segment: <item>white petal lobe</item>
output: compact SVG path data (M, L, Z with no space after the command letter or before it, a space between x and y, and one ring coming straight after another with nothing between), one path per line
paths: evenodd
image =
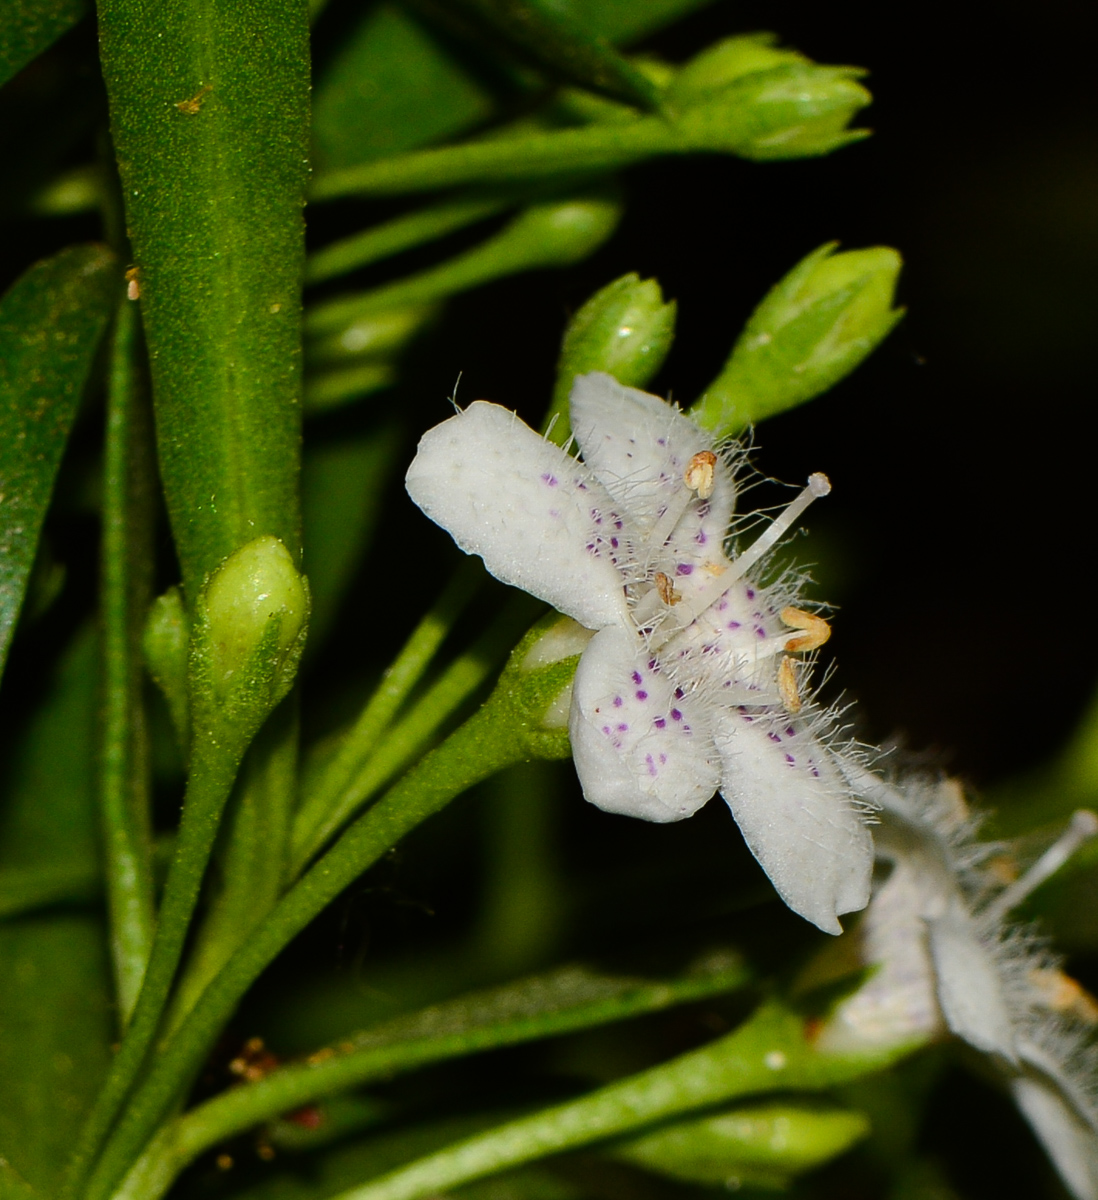
M705 720L691 710L689 699L676 695L676 690L630 634L614 627L597 632L582 657L574 681L570 728L573 756L586 800L604 810L663 823L688 818L713 796L719 780L719 761Z
M611 498L586 469L501 406L479 401L424 434L405 480L409 495L429 518L448 531L462 550L479 555L492 576L541 598L591 630L628 621L621 574L614 562L621 523Z
M837 915L865 908L869 898L873 853L872 839L866 825L851 803L841 777L826 752L808 731L792 720L726 708L713 729L723 762L722 792L750 848L788 906L827 933L842 933Z
M571 425L585 462L641 531L653 527L668 505L683 493L685 472L695 453L712 449L712 438L680 412L657 397L633 388L625 387L607 374L595 372L577 377L570 396ZM705 508L706 520L695 519L688 538L705 529L719 551L731 514L735 494L730 470L718 461L712 494Z

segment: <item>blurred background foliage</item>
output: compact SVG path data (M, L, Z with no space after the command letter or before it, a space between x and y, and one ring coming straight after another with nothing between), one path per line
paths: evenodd
M407 501L399 484L419 433L448 414L447 397L494 399L537 425L550 398L562 328L590 293L629 270L655 279L678 304L678 339L651 389L689 401L715 375L743 321L773 282L823 241L901 249L906 318L874 357L824 399L768 421L755 433L757 467L768 476L793 480L826 469L836 488L795 550L838 612L830 652L862 738L896 744L899 760L951 770L1001 806L998 828L1034 839L1078 804L1098 802L1098 671L1087 655L1086 562L1096 433L1093 342L1098 310L1098 107L1089 59L1098 20L1089 6L1061 0L1035 14L966 4L813 6L726 0L575 0L573 12L634 52L680 63L722 36L768 28L817 61L869 66L874 137L825 159L760 165L716 154L644 163L617 174L624 215L607 217L576 262L514 274L484 266L483 239L504 229L514 210L492 196L449 216L437 239L381 261L371 244L347 249L342 266L313 257L304 491L306 564L317 598L303 684L306 738L323 738L353 713L461 556ZM763 973L809 951L819 937L778 904L720 805L671 828L624 821L583 805L569 763L520 767L484 785L416 832L314 924L253 991L199 1089L220 1090L240 1044L258 1035L279 1055L297 1054L410 1007L568 957L646 971L678 967L711 946L732 944ZM315 7L314 169L319 173L526 119L546 90L530 60L469 37L477 5L335 1ZM93 660L86 630L96 571L99 424L94 396L77 420L0 697L5 862L41 865L34 828L45 812L85 838ZM850 1108L875 1113L872 1133L855 1153L796 1187L806 1197L1058 1195L1039 1154L1005 1099L934 1054L846 1090ZM85 19L0 90L0 152L6 165L0 267L3 287L59 245L103 236L90 182L105 158L105 104L91 20ZM397 1111L422 1117L416 1153L541 1100L634 1071L728 1029L745 1011L738 998L700 1002L626 1025L486 1056L474 1075L443 1064L379 1090L380 1099L333 1112L326 1138ZM303 1156L277 1178L251 1136L192 1167L179 1194L289 1199L335 1189L411 1152L376 1141ZM643 1171L643 1148L589 1157L467 1188L469 1197L689 1197L712 1180L661 1179ZM1098 884L1085 856L1035 900L1083 981L1098 985ZM399 200L345 198L309 208L308 245L315 252L407 211ZM171 825L183 770L165 711L150 695L159 827ZM82 866L50 861L67 879L65 923L50 926L66 955L95 958L88 911L74 900L96 887ZM425 277L418 293L384 293L383 319L321 328L326 300ZM501 610L503 589L486 586L451 640L459 648ZM165 523L158 534L158 584L178 579ZM446 301L436 269L462 262L461 299ZM272 1131L262 1147L310 1141L305 1121ZM72 756L51 753L61 727ZM35 808L45 791L62 807ZM572 121L564 103L550 121Z

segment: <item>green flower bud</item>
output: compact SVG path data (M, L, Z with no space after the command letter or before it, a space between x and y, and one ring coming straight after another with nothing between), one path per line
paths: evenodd
M679 1122L613 1148L613 1156L665 1176L691 1183L736 1188L745 1184L766 1187L784 1187L798 1174L818 1166L844 1152L869 1132L869 1120L860 1113L782 1104L772 1104Z
M307 360L310 365L343 362L350 360L389 358L401 352L438 314L440 306L436 304L422 304L364 314L352 320L337 333L313 340L307 347Z
M565 265L585 259L612 234L620 218L622 205L610 192L603 191L568 199L535 204L525 210L487 247L509 270Z
M262 535L233 553L208 577L198 598L191 652L192 698L212 702L218 722L227 721L250 737L264 717L290 689L303 646L310 606L307 582L297 570L286 547L274 536Z
M795 50L776 47L777 35L770 33L759 33L725 39L707 48L677 72L667 91L666 103L685 108L744 76L781 67L809 64L810 60Z
M654 280L642 280L634 272L615 280L589 298L572 319L563 337L554 393L546 423L557 417L548 436L559 445L569 437L568 401L575 376L592 371L606 371L628 386L644 387L663 363L673 341L676 310L675 302L664 303L659 284Z
M142 643L146 665L150 675L165 697L180 745L185 748L189 745L188 651L190 638L190 627L181 590L173 587L153 601L146 618Z
M691 411L691 416L704 426L724 434L736 433L747 425L801 403L829 389L852 370L883 340L903 315L903 310L891 306L902 261L898 252L885 246L834 254L837 243L828 243L811 253L769 292L749 319L723 369Z
M804 60L764 70L751 71L719 86L687 82L680 91L678 107L672 119L684 149L731 153L754 160L778 160L822 155L868 135L868 130L848 130L847 125L873 98L856 80L864 73L857 67L820 66ZM793 54L768 49L768 54Z

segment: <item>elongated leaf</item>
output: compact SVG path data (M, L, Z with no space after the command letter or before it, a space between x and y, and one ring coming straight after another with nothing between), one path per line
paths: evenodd
M2 671L35 556L40 531L68 434L98 345L112 311L117 277L116 259L105 247L75 246L32 266L0 300L0 667Z
M0 922L0 1155L33 1186L50 1195L85 1111L106 1067L112 1033L104 930L99 919L80 914L43 915ZM89 627L66 652L44 702L19 738L17 749L6 756L3 784L4 818L0 826L0 861L18 878L90 875L97 870L93 776L97 644Z
M6 82L78 21L91 7L85 0L5 0L0 18L0 85Z
M274 535L297 556L301 527L297 494L301 408L299 294L304 252L301 208L307 161L309 59L305 0L276 0L260 5L194 0L166 5L143 0L105 0L99 7L100 45L130 232L139 271L140 300L150 355L162 479L188 597L191 603L204 576L237 547L263 534Z

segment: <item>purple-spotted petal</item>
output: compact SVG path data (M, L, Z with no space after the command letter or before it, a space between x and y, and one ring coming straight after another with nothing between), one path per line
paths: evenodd
M695 453L712 449L712 438L683 414L656 396L622 385L607 374L596 372L576 377L570 399L572 428L585 462L625 511L630 521L644 533L652 528L670 504L683 497L685 471ZM712 495L706 503L704 519L688 514L682 521L682 553L702 548L719 555L735 499L730 470L718 459ZM691 540L704 529L706 540L703 546Z
M492 576L535 595L592 630L629 621L620 573L614 562L613 533L618 520L613 501L596 479L579 463L529 428L513 413L497 405L479 401L424 434L405 480L409 495L429 518L448 531L462 550L479 555Z
M691 709L688 698L676 698L676 688L652 662L636 638L620 628L606 628L596 634L583 654L575 677L569 729L575 763L586 800L604 810L657 822L676 821L692 815L713 796L719 781L719 762L706 721Z
M801 724L779 714L753 713L724 708L714 724L714 735L724 763L721 790L749 847L788 906L827 933L842 933L837 915L863 909L869 900L873 855L872 839L864 822L852 804L849 791L827 753Z

